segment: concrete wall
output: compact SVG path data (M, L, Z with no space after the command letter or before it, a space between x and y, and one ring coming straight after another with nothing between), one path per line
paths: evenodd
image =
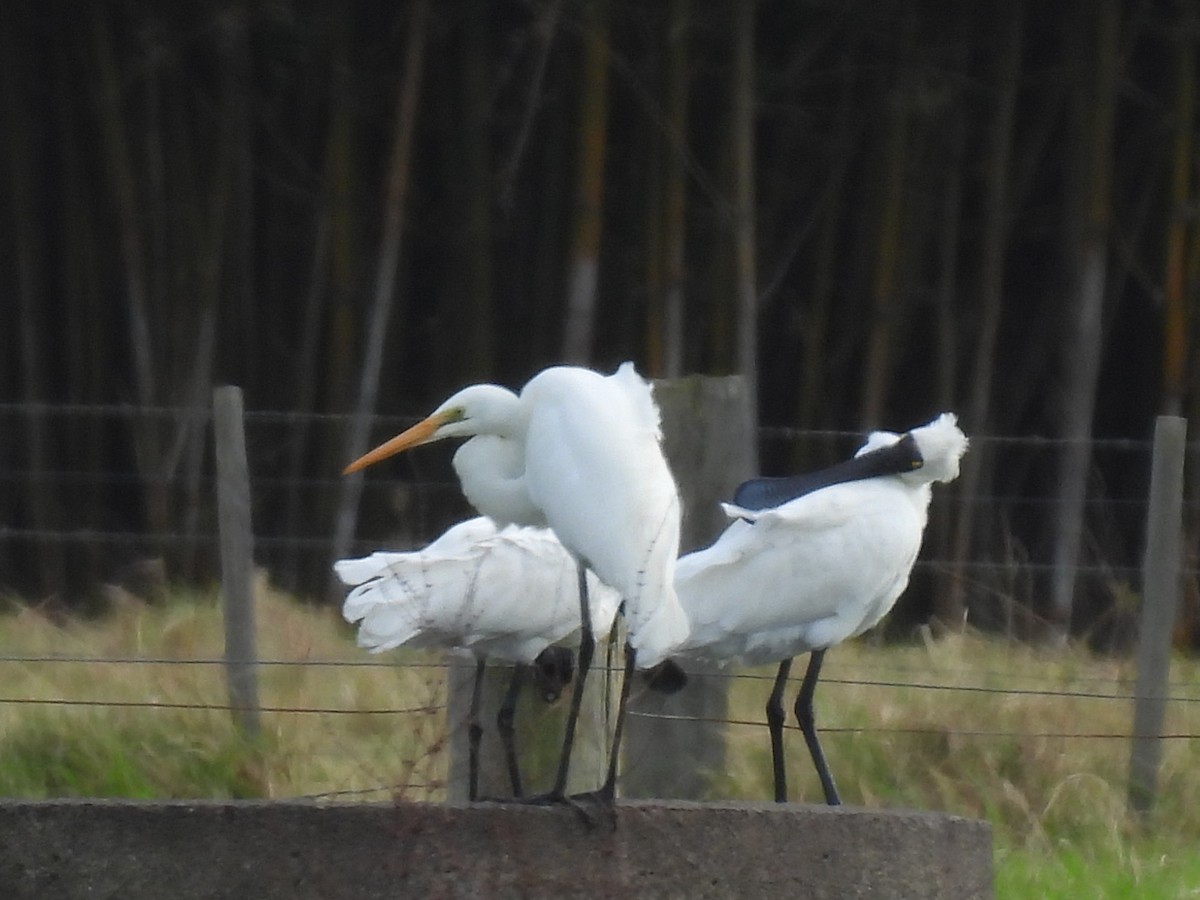
M150 803L90 801L0 802L0 894L1 898L150 900L208 898L478 898L532 897L829 898L991 898L991 834L987 824L938 814L767 804L691 804L680 802L621 802L614 820L601 817L588 826L574 809L481 804L475 806L213 802Z

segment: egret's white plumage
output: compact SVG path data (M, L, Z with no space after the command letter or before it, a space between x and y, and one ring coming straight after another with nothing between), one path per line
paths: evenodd
M550 530L511 526L499 530L490 518L478 517L453 526L425 549L406 552L377 552L362 558L337 561L333 567L344 584L352 587L342 607L346 621L358 624L357 643L374 653L401 647L467 650L476 656L516 663L532 663L547 646L562 642L580 631L575 562ZM610 629L620 601L619 595L589 572L589 605L594 633L604 634Z
M777 704L792 656L815 652L805 687L809 703L824 650L874 627L887 614L906 587L923 539L933 482L949 482L958 476L960 458L969 444L949 412L910 432L922 459L919 469L824 487L769 509L755 511L725 504L726 513L734 520L711 547L684 556L677 564L676 587L690 624L690 635L677 651L678 657L755 664L784 661L773 697ZM874 432L858 452L862 454L898 442L901 436L890 432ZM823 765L810 720L805 731L819 771ZM836 793L829 779L826 797L836 803ZM777 798L780 792L781 763L777 762Z
M627 667L656 665L687 637L688 625L672 584L679 545L681 509L677 489L661 450L659 414L648 385L627 362L609 377L581 367L551 367L533 377L518 395L495 385L474 385L457 392L421 422L352 463L346 471L353 471L409 448L453 436L470 438L455 454L454 465L468 499L478 511L498 522L549 526L576 560L621 594L627 625ZM591 657L592 633L585 625L563 756L553 795L562 793L583 683ZM629 679L625 681L605 794L612 797L619 737ZM585 583L580 577L581 606L587 607Z
M624 598L629 644L638 651L639 666L655 666L686 637L688 625L673 588L674 568L679 549L681 508L677 488L661 450L660 416L648 385L627 362L607 378L587 369L568 367L548 368L529 382L520 395L530 409L526 445L526 483L530 496L564 546Z
M501 525L511 523L552 528L564 546L624 598L630 645L638 650L638 664L649 668L664 659L687 635L687 623L672 586L679 541L680 505L677 489L662 453L659 412L648 385L627 362L610 377L579 367L551 367L532 378L519 395L493 384L471 385L448 398L426 419L352 463L346 471L354 471L410 448L445 438L467 437L452 459L465 496L478 511Z
M425 549L406 552L376 552L364 558L339 560L333 566L341 581L351 587L343 606L345 620L358 624L357 643L375 653L402 646L469 652L477 662L469 716L468 798L475 800L478 792L478 758L482 729L478 722L481 683L486 659L496 659L517 664L496 720L507 759L514 797L523 793L512 724L515 707L525 668L532 666L544 692L555 698L570 675L570 659L546 653L548 647L580 633L580 611L576 600L577 564L550 530L511 525L499 530L491 518L479 517L454 525ZM619 595L588 572L591 625L594 633L608 633L619 606Z

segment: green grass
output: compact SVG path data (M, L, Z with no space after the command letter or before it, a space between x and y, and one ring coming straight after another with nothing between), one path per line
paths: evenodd
M1165 744L1157 809L1149 823L1132 822L1124 809L1129 743L1123 739L1058 737L1063 733L1125 734L1131 725L1130 703L1037 692L1127 693L1133 664L1072 649L1051 652L965 635L920 645L880 648L864 641L830 651L816 701L823 740L846 803L874 807L935 809L989 820L994 830L998 898L1200 898L1200 741L1174 740ZM259 668L261 700L265 707L259 740L243 740L221 706L225 698L221 666L0 662L0 697L193 704L212 710L0 703L0 795L31 798L89 796L210 798L304 796L442 798L448 769L445 671L427 654L395 654L406 666L328 666L319 661L368 661L334 611L300 606L262 584L258 591L258 639L261 658L302 663ZM193 593L155 607L126 598L96 622L57 622L37 610L16 605L0 618L0 655L220 659L223 637L216 598ZM763 800L771 794L769 751L761 725L732 725L727 728L728 764L712 782L712 797ZM732 682L731 718L758 722L772 672L759 668ZM820 802L821 793L798 732L787 734L792 799ZM1173 697L1200 697L1200 661L1177 658L1172 668ZM1200 734L1200 701L1171 703L1167 731ZM919 689L913 683L1029 690L1024 694ZM306 708L351 710L349 714L301 712Z
M117 708L0 703L0 792L10 796L259 797L272 798L334 793L378 799L398 792L414 798L440 797L446 777L444 672L428 655L408 654L403 659L418 666L334 666L317 664L329 660L360 662L371 659L353 645L351 633L332 610L303 607L261 585L257 597L258 650L262 660L293 660L297 665L259 667L260 703L281 711L263 713L259 740L244 741L221 706L227 699L221 665L43 663L0 663L0 697L182 704L213 709ZM189 595L153 608L126 597L101 621L57 623L33 609L21 608L0 617L0 655L221 660L224 628L214 595ZM347 713L301 711L347 709Z

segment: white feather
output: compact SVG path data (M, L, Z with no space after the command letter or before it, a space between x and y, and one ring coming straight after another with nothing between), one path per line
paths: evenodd
M359 625L358 644L377 653L401 646L468 650L476 654L516 663L531 663L541 651L576 634L580 626L576 563L550 531L512 526L498 531L491 520L481 517L454 526L425 549L408 552L378 552L364 558L337 561L335 570L344 583L352 586L342 609L346 620ZM601 637L608 633L620 601L618 594L589 573L590 612L594 631Z
M678 651L680 656L756 664L779 661L813 650L827 648L867 630L878 623L905 589L922 542L930 498L930 482L953 480L968 444L952 414L944 414L929 424L911 431L925 462L912 472L825 487L772 509L749 511L726 503L725 512L735 520L712 546L679 559L675 586L690 623L690 635ZM873 432L860 452L888 445L900 438L895 433Z

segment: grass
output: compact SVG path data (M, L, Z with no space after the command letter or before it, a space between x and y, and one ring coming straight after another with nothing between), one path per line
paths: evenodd
M822 739L846 803L869 806L937 809L989 820L995 829L997 897L1200 897L1200 859L1194 849L1200 839L1200 740L1165 741L1156 812L1147 827L1126 815L1126 794L1129 742L1122 738L1060 737L1065 734L1125 735L1132 726L1130 702L1084 695L1128 694L1135 672L1131 661L1098 658L1081 650L1049 651L964 635L916 646L877 648L863 642L830 651L817 697L819 724L867 731L829 733ZM744 727L731 732L731 771L718 789L743 796L770 796L769 754L759 727ZM1200 734L1200 662L1178 658L1172 667L1172 696L1192 699L1168 706L1167 733ZM788 733L788 771L798 779L793 797L819 803L822 794L798 733ZM733 690L732 707L757 719L770 682L740 679ZM863 681L946 685L963 688L1019 689L1027 693L919 689L847 682Z
M222 665L223 625L214 595L187 595L153 608L127 598L100 621L56 623L33 609L19 608L0 619L0 655L215 660L217 664L125 664L0 662L0 695L15 698L179 704L199 707L188 709L0 703L0 793L8 796L259 797L273 798L328 794L380 798L396 792L415 798L440 796L445 782L444 722L445 686L443 671L428 655L409 654L409 666L331 666L329 660L372 661L354 647L350 632L332 610L303 607L264 587L258 591L257 624L260 659L294 661L296 665L268 665L258 668L260 701L265 708L258 741L244 740L221 705L227 701ZM307 709L350 711L311 713Z
M1200 740L1166 741L1155 816L1146 826L1130 820L1124 807L1129 742L1119 738L1070 738L1062 734L1126 734L1132 717L1128 701L1080 696L1128 693L1133 664L1072 649L1051 652L964 635L921 645L880 648L863 641L830 651L816 701L825 747L847 804L934 809L990 820L994 828L998 898L1200 897L1200 806ZM31 798L74 796L272 798L304 796L442 798L448 770L445 671L427 654L396 654L394 666L326 665L327 661L368 662L333 611L300 606L262 584L257 594L260 657L298 663L259 667L263 733L255 742L242 739L221 706L225 698L221 665L0 662L0 696L11 698L186 704L190 709L0 703L0 795ZM211 594L191 594L154 607L126 598L101 620L56 622L37 610L16 605L0 619L0 655L219 660L223 641L219 607ZM757 725L730 725L726 769L713 779L712 796L761 800L771 796L766 730ZM1200 661L1176 659L1172 672L1172 696L1194 698L1169 706L1167 732L1200 734ZM759 721L771 673L759 668L731 681L731 718ZM819 803L821 794L798 732L787 734L792 798ZM913 684L1004 690L927 690Z

